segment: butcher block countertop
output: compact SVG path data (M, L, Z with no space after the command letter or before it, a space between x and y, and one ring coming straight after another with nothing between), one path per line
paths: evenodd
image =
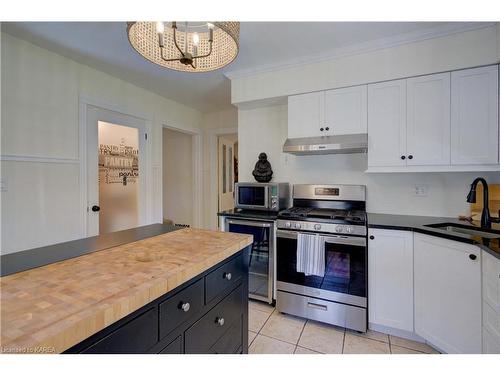
M183 229L106 249L6 276L0 278L1 331L0 348L2 353L62 352L214 266L252 243L252 237L248 235L195 229Z

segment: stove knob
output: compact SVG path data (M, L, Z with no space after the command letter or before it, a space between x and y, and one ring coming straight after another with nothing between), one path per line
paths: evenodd
M337 233L338 232L340 233L342 232L344 228L340 225L337 225L335 229Z
M346 233L351 233L352 232L352 228L350 227L346 227L345 230Z
M295 223L295 227L296 229L300 229L301 228L301 224L299 223Z
M285 225L286 228L290 228L291 227L291 223L290 222L286 222Z
M321 225L319 224L315 224L314 227L315 230L320 230L321 229Z

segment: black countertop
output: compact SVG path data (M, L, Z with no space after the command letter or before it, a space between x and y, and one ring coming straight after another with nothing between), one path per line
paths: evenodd
M252 210L232 209L224 211L218 213L218 216L231 217L245 219L252 219L272 221L276 220L279 212Z
M110 233L52 245L3 255L0 258L1 271L0 276L6 276L15 273L57 262L113 247L174 231L183 228L162 224L154 224L126 230Z
M478 245L500 260L500 238L492 239L465 234L451 233L441 229L426 226L442 223L448 223L474 229L480 229L479 223L475 221L471 223L454 218L444 217L415 216L411 215L398 215L384 214L368 213L368 228L374 228L400 230L407 230L435 236L466 243ZM493 222L491 232L500 235L500 224Z

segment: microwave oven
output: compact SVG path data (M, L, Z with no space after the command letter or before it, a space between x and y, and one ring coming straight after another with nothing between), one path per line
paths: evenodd
M277 212L288 207L290 196L290 189L288 183L255 183L239 182L235 184L235 207L241 209L273 211Z

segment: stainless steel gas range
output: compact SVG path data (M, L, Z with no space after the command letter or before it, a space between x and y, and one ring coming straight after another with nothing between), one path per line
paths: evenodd
M353 185L293 185L293 207L279 213L277 221L277 294L276 299L278 311L349 328L355 330L365 332L367 328L367 252L366 197L365 186ZM308 262L316 262L317 268L308 268Z

